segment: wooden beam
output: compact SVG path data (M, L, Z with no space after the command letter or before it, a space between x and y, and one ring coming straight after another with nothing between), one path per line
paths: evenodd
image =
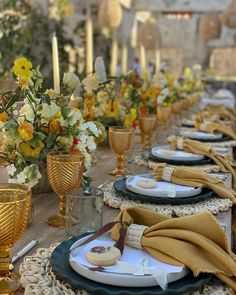
M231 0L133 0L132 4L135 10L142 11L165 12L191 12L200 13L211 10L222 12L226 8L230 1Z

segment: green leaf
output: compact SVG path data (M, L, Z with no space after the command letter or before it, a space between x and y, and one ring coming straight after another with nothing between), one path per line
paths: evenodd
M46 139L45 138L45 135L41 132L39 131L38 131L34 132L34 133L37 139L42 140Z
M34 138L31 140L27 142L34 148L37 148L39 146L40 142L40 140L36 138Z
M69 108L63 107L62 106L61 111L62 117L65 119L68 117L70 110Z
M51 149L55 143L55 140L57 136L58 135L50 133L46 139L46 147L49 149Z

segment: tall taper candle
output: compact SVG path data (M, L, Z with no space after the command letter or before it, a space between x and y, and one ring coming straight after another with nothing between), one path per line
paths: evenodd
M111 76L115 76L116 75L116 71L118 59L118 42L116 36L116 32L113 32L112 42L111 51L111 61L110 72Z
M128 50L127 45L125 42L122 46L122 52L121 67L121 73L125 75L127 73L128 59Z
M160 69L161 61L160 50L158 49L156 49L156 73L159 73Z
M146 62L146 51L144 46L142 44L140 47L140 61L141 71L142 75L147 69Z
M53 66L53 74L54 86L54 90L58 93L60 93L60 78L59 63L58 46L56 34L54 32L52 39L52 48Z
M91 13L91 9L89 5L87 6L87 10L86 29L86 68L87 74L91 74L93 71L93 25Z

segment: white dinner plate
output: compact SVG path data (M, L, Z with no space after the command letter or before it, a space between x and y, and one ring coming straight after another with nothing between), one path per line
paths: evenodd
M137 182L140 180L150 179L154 179L153 175L147 174L143 174L145 175L141 175L131 176L126 179L126 187L128 190L141 195L156 197L183 198L191 197L200 194L202 190L201 188L191 187L176 184L164 181L156 181L156 187L150 189L144 188L137 186Z
M177 160L189 162L189 161L198 160L203 160L205 157L203 155L199 155L182 151L174 150L169 146L161 146L157 147L153 147L151 151L152 155L165 160Z
M207 139L211 140L212 139L219 139L223 137L223 134L216 134L203 132L193 131L181 130L180 133L181 136L193 139L203 139L207 140Z
M86 253L92 248L96 246L113 246L114 242L108 234L107 234L83 246L71 251L69 262L71 267L80 275L94 281L110 285L126 287L148 287L160 285L164 289L167 283L176 281L187 275L189 271L185 268L177 266L170 265L159 261L144 251L125 245L124 251L118 263L114 265L104 267L104 271L93 271L89 269L92 267L96 267L88 262L86 258ZM89 237L87 236L74 243L71 248L73 248ZM142 265L145 265L143 269Z

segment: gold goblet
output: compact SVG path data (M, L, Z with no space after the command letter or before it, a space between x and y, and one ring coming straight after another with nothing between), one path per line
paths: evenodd
M124 176L126 172L125 169L125 162L127 155L129 152L131 148L133 142L134 136L134 132L133 128L128 128L117 126L119 127L110 127L109 130L109 142L112 152L116 154L117 156L117 162L116 167L112 172L111 170L110 175L119 176Z
M169 106L166 107L159 105L157 107L157 114L158 118L161 122L164 128L165 128L167 123L170 118L171 114L171 107Z
M175 118L177 118L181 112L182 104L182 102L180 101L175 101L177 102L173 103L172 108L172 113L174 114Z
M68 190L75 188L79 186L82 180L84 169L84 156L79 153L54 152L47 155L47 169L49 182L53 190L58 194L59 198L59 215L49 217L47 221L49 225L60 227L65 227L65 195Z
M144 149L148 149L150 146L151 137L154 130L155 130L156 124L157 119L156 116L141 116L139 120L139 126L141 133L141 140Z
M11 261L9 254L10 249L16 242L24 232L28 224L31 208L31 190L27 186L18 184L8 183L10 184L0 184L0 294L8 295L9 294L15 294L14 292L18 290L20 286L19 281L19 276L11 274L10 275L9 268Z

